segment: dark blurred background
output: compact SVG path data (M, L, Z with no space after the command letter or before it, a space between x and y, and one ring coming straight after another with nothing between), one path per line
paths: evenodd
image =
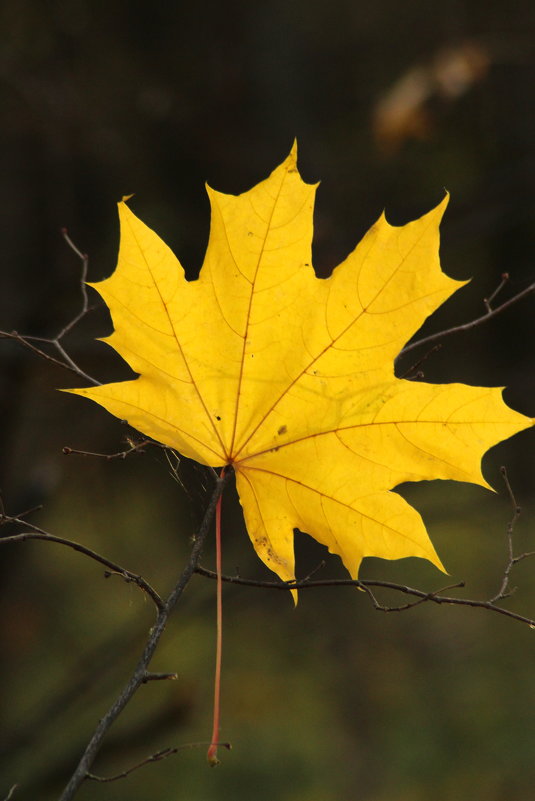
M302 176L308 181L321 180L315 218L314 254L317 273L328 275L385 208L390 222L403 223L431 209L448 189L453 197L442 228L442 266L452 277L474 279L427 324L426 333L475 318L506 271L511 275L503 300L534 281L535 5L530 1L319 0L146 3L135 0L4 0L0 4L0 196L1 256L0 329L53 337L79 310L80 262L59 234L65 226L78 247L90 256L90 281L104 278L114 270L118 241L115 201L134 191L133 209L172 246L192 278L199 271L208 235L209 213L204 181L222 191L240 193L268 175L298 138ZM252 798L285 801L452 801L464 797L514 801L531 797L535 779L534 634L528 627L476 610L423 606L402 614L379 614L356 590L328 589L303 592L296 611L287 597L264 590L226 587L222 738L234 744L219 771L206 769L203 748L188 750L113 784L86 784L78 797L100 801ZM81 556L49 543L28 542L2 548L0 638L0 798L17 782L16 800L57 798L93 728L128 676L154 617L140 592ZM45 504L31 519L56 534L81 541L143 575L165 594L186 557L203 498L202 478L190 468L185 489L174 481L163 454L156 450L115 462L61 454L64 445L96 452L120 451L128 431L101 409L54 391L81 381L0 339L0 487L10 513ZM401 490L420 510L453 581L467 581L466 596L487 598L497 590L506 560L505 527L513 512L498 470L505 463L523 513L514 531L517 551L532 550L535 515L533 431L495 448L485 460L485 474L498 493L449 482L424 483ZM198 576L192 582L156 656L154 669L178 672L178 681L146 686L110 733L94 772L113 775L161 748L209 739L215 630L215 586ZM533 301L530 297L487 325L450 340L424 364L426 380L507 385L506 400L517 409L534 416ZM129 375L121 361L93 338L110 332L110 321L92 293L95 309L67 339L71 354L84 369L101 380ZM267 578L247 539L235 499L226 502L225 570ZM369 559L362 574L435 589L449 580L416 559L389 564ZM535 615L535 562L515 567L512 609ZM296 543L302 576L326 555L304 534ZM330 559L320 575L344 576L336 559ZM211 544L204 563L214 564Z

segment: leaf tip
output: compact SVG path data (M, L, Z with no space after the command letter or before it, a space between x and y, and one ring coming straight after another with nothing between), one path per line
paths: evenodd
M428 561L429 561L439 570L446 575L450 575L448 570L445 567L440 558L436 552L433 547L433 552L432 556L428 557Z
M443 215L449 203L451 196L449 191L444 187L444 193L445 193L443 198L436 207L434 211L439 212L441 217Z
M87 396L87 388L57 388L57 391L64 393L83 396Z

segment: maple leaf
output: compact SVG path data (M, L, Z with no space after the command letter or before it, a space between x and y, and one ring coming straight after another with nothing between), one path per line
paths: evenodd
M187 282L179 261L157 235L120 202L121 239L118 266L112 276L95 286L110 309L115 330L106 340L140 377L93 388L71 390L96 402L143 433L208 466L232 465L249 535L261 560L285 581L294 579L294 527L307 532L339 557L355 579L363 557L423 557L443 569L418 512L392 489L404 482L450 478L488 486L481 473L481 458L487 449L534 422L504 405L500 389L451 384L436 385L395 378L394 359L431 313L463 284L443 274L438 259L439 224L448 199L420 219L400 227L391 226L383 215L328 279L316 279L311 260L315 185L304 184L297 170L295 146L287 159L265 181L237 197L208 189L212 211L210 238L199 280Z

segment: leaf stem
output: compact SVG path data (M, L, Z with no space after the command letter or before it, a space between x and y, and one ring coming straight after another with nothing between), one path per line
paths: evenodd
M220 762L217 756L220 724L221 671L222 657L222 569L221 524L221 515L222 495L218 499L215 512L216 556L217 589L216 593L217 599L217 624L216 647L216 655L214 685L213 724L211 742L207 754L207 761L211 767L217 766ZM220 480L224 478L225 468L220 472Z

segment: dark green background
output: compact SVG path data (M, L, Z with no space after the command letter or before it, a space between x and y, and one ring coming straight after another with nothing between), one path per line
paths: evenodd
M59 234L63 225L90 259L90 279L99 281L114 269L118 240L115 201L134 191L133 209L165 238L193 277L201 265L210 221L204 181L224 192L241 192L263 178L286 156L295 136L299 140L300 168L306 181L320 180L314 244L316 270L325 276L384 210L395 224L418 216L436 204L447 187L453 197L442 228L442 266L455 278L475 278L425 326L428 332L475 318L505 271L512 275L504 299L534 281L535 6L530 2L414 0L174 3L4 0L0 5L0 198L1 254L0 329L53 336L79 308L79 263ZM222 736L234 745L217 772L204 766L204 748L188 750L111 785L85 785L78 798L97 801L255 798L301 801L451 801L469 797L513 801L529 798L534 784L534 631L478 610L424 606L402 614L381 615L354 589L304 591L296 611L287 597L264 590L226 587ZM85 558L48 543L26 543L2 549L0 639L1 798L17 781L16 801L56 798L92 729L128 676L154 617L138 589L111 577ZM155 450L121 463L62 456L62 446L113 452L123 448L125 429L101 409L53 390L80 382L0 339L0 486L11 513L42 502L45 510L31 518L56 534L79 540L147 577L164 594L184 562L203 496L194 470L186 481L193 501L170 476L163 455ZM94 771L115 774L160 748L209 739L215 626L214 585L197 576L177 610L153 667L179 673L178 682L147 685L110 733ZM495 449L485 460L485 474L500 494L449 482L426 483L403 490L421 511L452 580L466 579L465 596L488 598L499 585L506 555L505 532L511 509L497 469L506 463L523 512L515 534L518 550L532 550L535 514L532 431ZM506 398L516 409L534 415L533 302L529 298L488 325L445 344L425 365L426 380L508 385ZM420 108L426 125L386 143L374 123L378 107L398 80L436 76L449 52L462 53L474 47L486 64L452 95L434 85ZM92 339L111 330L107 314L96 309L69 340L72 354L86 370L103 380L129 374L117 358ZM235 500L226 503L224 559L226 572L267 577L246 539ZM433 590L448 581L426 563L368 561L362 570L365 577L389 578ZM513 609L535 615L534 563L515 568ZM301 576L326 555L304 535L296 542ZM321 575L345 575L337 560L331 559ZM204 563L214 564L211 544Z

